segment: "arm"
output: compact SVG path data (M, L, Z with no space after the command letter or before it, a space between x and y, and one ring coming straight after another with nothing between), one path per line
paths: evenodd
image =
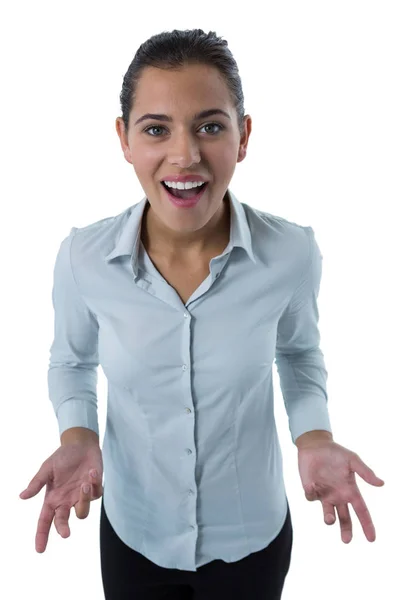
M332 434L327 404L327 392L326 387L327 375L323 354L319 347L320 337L318 326L319 315L317 303L322 271L322 257L312 227L305 227L305 232L308 237L309 247L309 255L297 286L278 323L276 350L276 363L293 443L297 445L310 439L310 435L299 438L310 431L314 437L321 431Z
M352 522L348 504L351 503L358 517L368 541L375 541L375 529L368 509L355 481L355 473L359 474L368 484L381 487L385 483L353 452L333 441L328 412L326 384L327 374L322 353L319 348L318 313L317 301L321 278L322 258L311 227L306 227L310 245L310 255L306 268L292 297L278 324L276 361L293 441L297 447L299 471L306 498L310 501L321 500L325 523L331 525L336 521L336 512L340 522L342 542L349 543L352 538Z
M81 296L75 280L71 263L71 246L74 242L76 228L72 228L70 235L63 240L57 255L54 270L54 280L52 296L54 311L54 339L50 349L50 362L48 372L48 383L49 395L58 421L59 431L62 441L75 435L76 431L63 436L64 431L73 428L86 428L99 435L97 408L97 368L99 363L98 354L98 324L96 318L89 310Z

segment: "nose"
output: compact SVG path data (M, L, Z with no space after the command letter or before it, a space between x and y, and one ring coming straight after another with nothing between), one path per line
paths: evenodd
M201 158L198 143L191 134L183 134L175 137L174 141L171 142L171 146L169 150L169 163L171 164L178 165L183 168L186 168L192 164L200 162Z

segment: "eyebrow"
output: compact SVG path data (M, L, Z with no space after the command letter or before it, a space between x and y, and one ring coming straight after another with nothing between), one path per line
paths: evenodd
M194 115L193 120L196 120L218 114L226 116L228 119L232 119L229 114L223 110L216 108L205 110ZM146 119L150 119L171 122L174 120L167 115L163 114L156 114L146 113L136 121L135 124L136 125Z

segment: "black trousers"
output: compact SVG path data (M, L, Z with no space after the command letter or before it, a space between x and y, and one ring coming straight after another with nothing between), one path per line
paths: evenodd
M289 504L285 522L279 534L267 547L233 563L227 563L220 559L215 560L198 568L195 572L161 567L126 545L117 535L111 525L105 512L102 498L101 502L100 539L101 571L105 600L222 600L280 600L285 579L290 565L293 537L293 531Z

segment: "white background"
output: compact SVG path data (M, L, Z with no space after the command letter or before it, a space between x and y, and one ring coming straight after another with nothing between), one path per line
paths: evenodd
M377 489L355 476L376 527L376 542L367 542L352 506L353 540L347 545L341 541L339 521L330 527L324 523L321 503L306 501L298 472L296 447L292 444L278 378L275 382L276 419L284 458L285 478L294 529L292 561L282 598L315 600L399 598L399 470L398 417L400 405L399 374L399 242L398 233L400 134L399 46L399 4L394 1L335 1L215 2L51 2L37 1L4 4L0 14L1 86L1 256L2 374L0 455L2 460L0 598L103 599L99 547L100 500L92 503L88 519L78 520L73 509L70 518L71 536L63 540L53 526L45 554L35 552L34 540L45 489L29 501L18 498L40 466L59 445L58 426L47 393L47 369L53 333L52 276L58 246L73 226L79 227L119 213L145 196L132 167L124 159L115 127L123 76L142 41L164 30L202 28L225 38L240 68L247 112L254 121L246 159L238 164L230 186L239 201L303 225L312 225L324 259L319 300L321 343L328 371L329 407L335 441L356 452L386 483ZM106 380L100 366L98 391L101 443L104 435L106 408Z

